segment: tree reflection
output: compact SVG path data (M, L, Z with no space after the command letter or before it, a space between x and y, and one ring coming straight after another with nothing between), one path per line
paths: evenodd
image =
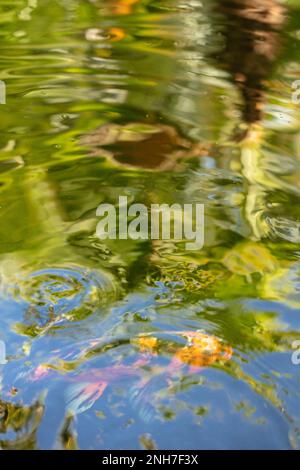
M222 62L225 69L229 71L235 83L240 90L243 98L242 113L244 121L249 124L261 121L263 104L265 100L265 92L264 81L269 78L276 60L281 50L281 37L280 32L283 28L286 17L286 8L276 0L223 0L218 3L217 9L226 17L224 33L226 39L224 51L222 53Z
M0 440L0 447L5 450L31 450L38 449L37 438L37 433L44 411L44 407L40 401L35 402L33 405L27 406L16 404L1 400L0 403L0 434L14 433L15 437L10 439Z

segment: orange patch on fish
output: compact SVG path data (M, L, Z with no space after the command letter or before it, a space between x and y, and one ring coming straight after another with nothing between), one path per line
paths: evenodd
M133 6L141 0L116 0L113 4L113 8L115 13L121 15L127 15L131 13L132 11Z
M149 336L150 337L144 336L138 338L137 342L141 353L150 353L154 355L156 355L156 351L155 349L157 348L158 340L157 338Z
M126 37L126 34L124 30L120 28L114 27L112 27L108 29L108 31L109 39L114 42L120 41Z
M200 332L183 332L181 335L187 337L189 344L186 346L180 349L175 353L174 360L195 367L205 367L213 364L219 360L229 360L232 356L232 349L229 345L224 345L221 340L214 336L205 334Z
M218 361L227 361L231 359L233 352L231 347L225 344L217 337L198 331L182 331L170 333L186 338L188 344L182 347L179 347L174 354L171 362L171 366L177 367L181 364L187 364L192 367L205 367L213 364ZM157 337L147 336L142 336L138 338L138 344L142 353L150 353L153 355L157 355L158 341Z

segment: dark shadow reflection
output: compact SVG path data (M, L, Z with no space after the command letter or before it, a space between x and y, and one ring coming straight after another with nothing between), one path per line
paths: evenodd
M221 21L226 25L223 31L226 39L225 49L222 56L221 66L229 72L241 92L243 100L243 120L249 124L260 121L262 117L262 108L264 101L264 80L268 79L281 49L282 43L281 31L286 19L286 7L276 0L218 0L217 11L226 17L226 21Z

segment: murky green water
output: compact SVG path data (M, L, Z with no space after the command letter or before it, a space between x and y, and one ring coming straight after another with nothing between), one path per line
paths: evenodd
M0 105L0 312L0 340L5 343L7 364L1 365L0 436L2 448L165 449L299 448L300 444L300 366L292 363L293 343L300 340L300 104L292 103L293 83L300 78L300 1L278 2L274 0L59 0L1 0L0 80L6 82L6 104ZM117 204L120 195L126 195L130 203L200 203L205 204L205 247L199 251L187 251L182 242L138 240L100 240L96 235L96 210L100 203Z

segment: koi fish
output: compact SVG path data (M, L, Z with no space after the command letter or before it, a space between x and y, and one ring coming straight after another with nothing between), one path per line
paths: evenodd
M148 420L150 413L149 409L150 403L149 397L157 379L162 380L162 377L168 381L178 374L183 367L188 366L190 374L200 372L205 368L219 362L225 362L231 359L233 352L231 347L218 338L200 331L193 332L189 331L182 331L178 332L163 332L163 335L176 335L186 340L184 346L164 341L151 333L140 335L131 341L132 345L138 348L139 358L131 365L118 364L100 369L91 369L72 377L68 377L68 381L73 382L68 388L66 394L67 411L74 415L82 413L90 409L103 394L107 387L121 380L131 377L137 379L137 384L130 389L132 403L141 409L144 421ZM151 369L151 377L145 375L144 367L152 363L164 347L172 357L166 367L156 366ZM40 380L59 370L55 365L47 364L40 364L34 371L31 377L32 381Z
M181 368L185 364L189 365L191 369L203 368L213 364L217 361L227 361L231 359L233 352L231 347L213 335L209 335L201 331L180 331L175 334L182 337L187 340L187 344L183 347L177 348L168 367L170 373L175 369ZM145 335L139 336L138 341L141 352L156 355L159 347L158 339L150 335ZM174 332L166 332L163 334L174 334Z
M73 376L67 376L67 381L72 383L68 388L66 394L66 405L67 411L71 414L76 415L84 412L91 408L94 404L103 394L107 386L126 378L133 377L140 378L141 374L140 367L147 362L138 360L131 366L119 365L117 364L110 367L105 367L101 369L92 369L85 371ZM47 378L48 379L59 370L50 364L40 364L34 371L30 378L32 382Z

